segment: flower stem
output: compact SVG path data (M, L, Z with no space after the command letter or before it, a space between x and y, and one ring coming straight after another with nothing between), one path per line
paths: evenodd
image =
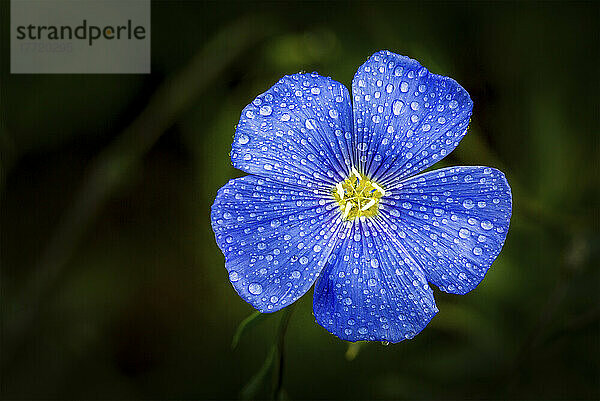
M284 309L278 329L276 343L274 346L276 347L276 356L278 356L273 374L273 384L270 399L275 400L279 399L282 388L285 360L285 349L284 351L285 336L290 319L295 309L296 303L294 303Z

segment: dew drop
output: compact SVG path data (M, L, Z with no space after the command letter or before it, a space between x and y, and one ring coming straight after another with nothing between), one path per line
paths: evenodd
M236 282L240 279L239 275L237 271L231 271L229 274L229 278L231 282Z
M474 202L470 199L465 199L462 204L465 209L472 209L474 206Z
M261 285L258 283L251 283L248 288L249 292L254 295L259 295L261 294L263 290Z
M238 138L238 143L243 145L248 143L249 141L249 137L247 135L243 134L241 134Z
M272 114L272 109L270 106L266 105L265 105L261 107L260 106L259 113L264 116L268 116Z
M393 103L392 108L394 115L399 115L403 106L403 102L400 100L395 100Z
M488 220L485 220L480 223L481 227L485 230L491 230L493 228L493 224L492 222Z

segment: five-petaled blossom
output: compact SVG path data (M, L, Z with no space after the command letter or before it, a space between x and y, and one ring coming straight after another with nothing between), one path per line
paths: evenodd
M260 312L274 312L289 305L305 294L315 282L313 309L317 323L340 338L348 341L373 340L396 342L418 335L438 311L429 282L448 293L464 294L477 287L504 245L512 209L511 190L502 172L488 167L460 166L419 173L452 152L467 131L473 104L466 90L451 78L433 74L413 59L381 50L360 67L352 80L352 102L347 89L338 82L315 73L287 75L243 109L230 154L234 166L250 175L232 180L219 190L210 215L218 246L222 250L231 283L240 296Z

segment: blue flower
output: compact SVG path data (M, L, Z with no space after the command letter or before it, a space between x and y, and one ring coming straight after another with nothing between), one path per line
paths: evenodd
M502 172L488 167L460 166L419 173L449 154L466 134L473 104L466 90L451 78L433 74L413 59L381 50L359 68L352 82L353 99L344 85L315 73L287 75L243 110L231 151L233 166L250 174L230 181L220 189L211 210L212 225L232 284L241 297L261 312L274 312L289 305L305 294L315 282L313 309L317 323L340 338L348 341L371 340L396 342L416 336L438 312L429 282L448 293L464 294L477 287L504 245L512 209L511 190Z

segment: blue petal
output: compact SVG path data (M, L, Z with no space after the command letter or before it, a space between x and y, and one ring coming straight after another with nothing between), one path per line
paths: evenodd
M424 270L428 281L434 284L444 291L457 294L464 294L475 288L481 281L502 248L508 231L512 208L511 190L502 172L489 167L451 167L425 173L411 178L388 189L390 195L382 199L380 210L382 217L392 221L399 236L405 245L406 249Z
M467 92L453 79L431 73L415 60L386 51L376 53L358 69L353 80L354 114L357 160L360 165L359 170L379 183L385 185L397 179L401 179L419 172L443 158L455 148L466 133L473 104Z
M241 297L261 312L274 312L294 302L310 288L324 265L334 243L331 239L336 235L336 228L341 226L338 207L330 201L315 197L309 190L285 185L270 179L253 176L248 176L232 180L220 189L212 207L211 218L217 244L225 256L225 264L232 284Z
M315 287L313 308L316 321L327 330L342 339L350 341L371 340L398 342L416 335L424 328L437 312L433 294L420 267L402 250L402 246L388 224L380 217L345 222L345 229L340 232L335 250L330 256L324 269Z
M345 178L349 169L351 155L346 138L351 138L352 128L352 114L348 90L339 82L314 74L296 74L284 77L266 92L259 96L243 110L236 132L232 148L231 159L235 167L249 173L272 178L278 181L315 189L324 188L328 190L338 182Z

